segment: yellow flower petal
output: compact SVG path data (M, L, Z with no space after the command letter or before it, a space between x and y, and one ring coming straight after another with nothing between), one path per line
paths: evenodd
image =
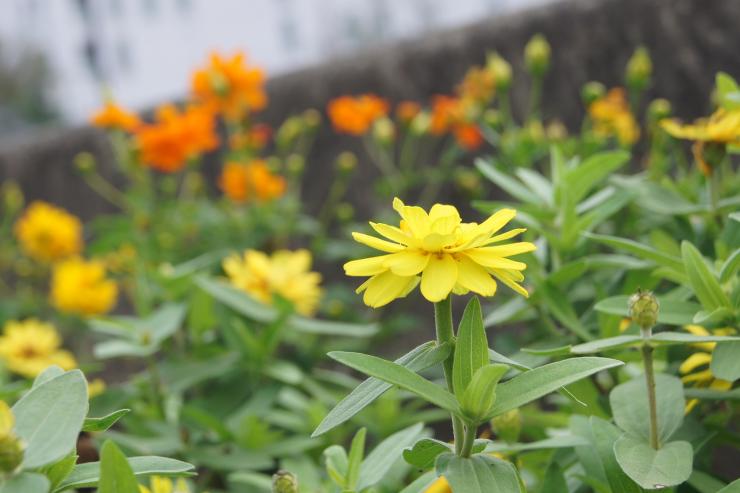
M394 242L410 246L416 243L415 239L404 232L399 228L387 224L370 222L370 225L377 233Z
M345 263L344 268L346 275L351 276L372 276L383 272L387 270L385 263L390 256L388 254L379 256L355 260Z
M516 228L511 230L492 237L486 240L479 246L483 246L502 241L506 240L518 235L527 231L527 228Z
M424 493L452 493L451 487L449 485L446 479L442 476L437 479L426 489Z
M499 269L493 269L491 270L494 276L510 288L516 292L528 298L529 294L527 290L516 282L524 279L520 272L516 271L507 271Z
M422 273L421 286L422 295L428 300L432 302L437 302L446 298L452 290L458 279L458 267L457 263L451 255L441 254L443 255L430 255L429 263Z
M466 257L461 256L458 265L458 284L467 289L483 296L493 296L496 291L497 285L495 281L491 276L486 269Z
M691 325L686 325L685 324L684 329L693 334L699 336L709 336L710 334L708 330L703 327L698 325L693 325L689 324Z
M387 304L395 299L406 296L417 282L416 276L406 277L398 276L389 271L373 276L367 283L366 282L363 300L366 305L376 308Z
M516 261L502 257L498 254L481 249L472 249L464 252L461 256L466 256L476 263L486 267L493 268L519 270L524 270L527 266L522 262Z
M406 206L400 199L396 198L393 203L393 207L399 214L405 222L410 231L417 237L424 237L429 231L429 218L427 213L421 207L415 206Z
M712 381L714 377L710 370L706 370L686 375L680 379L685 383L698 382L700 383Z
M711 361L711 354L702 352L698 352L691 355L680 365L679 369L680 373L685 374L689 373L693 371L697 368L704 365L708 365Z
M414 276L419 274L427 265L432 254L416 251L408 250L385 256L384 266L389 269L395 274L402 276Z
M494 254L500 257L506 257L529 252L536 250L536 246L532 243L528 242L519 242L505 245L483 247L475 250L482 250L482 251Z
M355 240L356 241L378 250L386 252L397 252L403 250L404 246L361 233L353 232L352 235Z
M502 228L516 216L516 211L512 209L501 209L489 217L487 220L480 224L479 229L486 234L491 235Z

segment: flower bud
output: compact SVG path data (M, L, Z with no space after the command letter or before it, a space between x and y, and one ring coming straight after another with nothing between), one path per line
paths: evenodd
M551 49L549 44L545 37L541 34L535 34L525 47L525 51L524 56L527 67L533 76L540 77L545 74L549 67L551 55Z
M24 454L23 446L20 440L13 431L15 419L9 406L4 401L0 401L0 473L8 474L16 471L22 463Z
M322 119L321 113L317 110L312 108L303 112L302 116L306 127L310 130L316 129L320 126Z
M273 493L298 493L298 481L296 476L285 470L280 470L275 474L273 475L272 490Z
M495 83L496 89L500 91L505 91L510 88L512 80L512 68L508 61L501 57L498 53L494 52L495 53L489 53L487 57L486 69L493 74Z
M385 146L389 145L393 142L395 135L395 127L392 121L388 117L383 117L376 121L373 126L373 136L380 144Z
M350 221L354 216L354 212L355 214L354 208L351 204L346 202L341 202L336 208L336 216L339 221L344 222Z
M305 159L301 156L297 154L291 154L286 161L286 169L289 174L293 176L300 176L303 172L305 168Z
M667 99L659 98L652 101L649 105L647 111L649 120L653 122L658 122L663 119L671 116L672 112L672 108L671 104Z
M488 109L483 113L482 118L483 122L488 126L492 128L496 128L500 127L503 122L501 112L495 109Z
M343 173L349 173L356 169L358 163L358 159L354 153L348 151L344 151L337 157L336 164L337 170Z
M605 86L601 83L596 81L591 81L584 85L581 91L581 96L585 106L590 106L594 102L602 98L606 94L606 90Z
M514 409L492 418L490 423L493 431L497 436L508 443L512 443L518 441L522 427L522 418L519 409Z
M410 130L412 134L417 136L426 134L429 130L431 126L431 117L429 113L425 111L420 111L417 115L411 122Z
M275 136L275 140L277 147L283 149L291 145L303 130L303 123L300 117L292 116L285 120L281 126L278 129Z
M553 120L547 124L545 132L548 138L553 141L560 141L566 139L568 136L568 131L564 124L559 120Z
M652 292L639 290L639 291L630 297L628 302L630 318L642 329L643 333L648 333L656 323L659 309L659 302Z
M637 48L632 56L629 60L626 67L626 82L628 86L638 90L644 89L649 83L652 72L652 61L646 48L641 46Z
M95 158L91 153L87 152L81 152L76 155L74 159L74 163L78 171L83 174L87 174L93 172L96 167L96 162Z
M5 210L8 215L13 215L22 209L25 201L23 192L16 182L10 180L3 182L0 186L0 197L2 197L2 203Z

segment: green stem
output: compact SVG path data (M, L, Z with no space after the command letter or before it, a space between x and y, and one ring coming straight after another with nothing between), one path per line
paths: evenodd
M655 389L655 381L653 363L653 347L650 343L650 331L643 331L643 337L644 341L641 350L643 360L644 364L648 398L649 412L650 438L650 444L653 449L658 450L660 446L658 438L657 408Z
M462 448L459 454L461 456L467 458L471 455L476 436L477 427L472 425L465 426L465 434Z
M165 414L161 383L161 379L155 358L151 355L148 359L148 366L153 404L160 418L165 418Z
M447 342L454 345L454 334L451 305L451 298L449 295L447 298L434 304L435 310L435 323L437 343L440 344ZM451 415L455 448L458 455L462 454L463 446L463 440L464 426L461 419L455 415ZM454 393L453 378L454 349L443 363L444 375L449 391Z

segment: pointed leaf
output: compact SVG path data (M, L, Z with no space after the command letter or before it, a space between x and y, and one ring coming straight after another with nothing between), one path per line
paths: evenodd
M173 459L162 457L150 456L128 457L128 462L136 476L146 476L150 475L167 476L189 476L193 475L194 466L188 463ZM70 475L64 479L54 491L56 493L72 489L77 489L89 487L93 487L99 482L101 471L101 466L100 462L91 462L89 463L79 464L75 467Z
M108 430L112 426L121 418L130 412L130 409L121 409L99 418L87 418L84 420L83 431L88 432L100 432Z
M453 452L453 448L450 444L431 438L422 438L415 443L411 448L408 448L403 451L403 456L407 463L421 470L426 470L433 466L437 457L441 454Z
M712 311L718 308L731 306L729 300L722 290L716 277L710 270L701 254L694 245L687 241L683 241L681 245L682 256L689 282L702 305L707 311Z
M693 323L694 315L701 310L701 305L691 302L680 300L675 300L664 297L657 297L660 307L657 322L669 325L684 325ZM629 296L625 295L621 295L604 299L595 304L594 309L601 312L625 317L629 317L629 311L628 304Z
M460 399L477 370L488 363L488 342L483 325L481 307L477 297L472 297L467 305L459 325L455 347L453 370L453 383L454 393Z
M732 382L740 378L740 342L734 342L717 344L712 353L712 358L710 366L711 371L714 376L720 379Z
M404 449L410 446L418 439L422 432L423 426L420 422L412 426L395 433L385 439L369 454L362 464L356 491L362 491L382 480L396 463L400 460Z
M98 488L98 493L139 493L139 486L132 469L125 456L118 447L110 440L104 443L101 450L101 475Z

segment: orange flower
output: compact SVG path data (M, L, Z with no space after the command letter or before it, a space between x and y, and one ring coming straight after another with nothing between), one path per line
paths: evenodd
M254 201L265 202L279 197L284 194L286 187L286 181L282 176L272 173L264 160L255 160L246 164L235 162L229 162L224 167L219 181L219 185L225 195L235 202L240 203L248 201Z
M141 153L141 159L144 164L163 172L171 173L181 170L189 159L216 148L219 144L212 113L201 106L192 105L181 111L172 105L165 105L157 109L155 123L141 126L136 133L137 143Z
M402 122L407 124L411 122L421 111L421 107L419 103L412 101L402 101L397 105L396 110L396 115L398 120Z
M603 137L608 137L615 136L621 145L632 145L639 139L640 133L640 129L629 107L626 96L625 90L620 87L610 89L607 94L593 102L588 108L589 114L594 124L594 133Z
M433 135L439 136L444 134L449 131L452 125L461 119L459 100L455 97L443 95L438 95L433 98L432 105L432 118L430 130Z
M378 119L386 115L390 109L387 101L373 94L364 94L355 97L349 96L342 96L330 101L327 108L328 114L336 131L356 135L362 135L367 132L371 125Z
M266 107L268 99L265 89L265 75L263 69L253 66L247 65L244 53L239 51L230 58L224 57L217 53L211 53L209 63L193 73L191 82L192 92L195 98L231 120L238 120L248 113L262 110Z
M468 124L459 124L454 127L453 132L456 140L460 147L468 151L474 151L478 149L483 142L483 136L478 126L474 124L466 123Z
M230 139L230 144L233 149L240 150L259 150L264 148L270 140L273 132L271 127L266 124L257 124L245 132L234 134Z
M487 105L493 97L495 89L495 78L493 73L485 68L479 67L471 67L468 71L462 81L455 90L461 99L483 106Z
M118 129L126 131L133 131L142 123L137 115L124 109L116 104L112 101L107 101L102 108L91 117L90 121L92 125L106 129Z

